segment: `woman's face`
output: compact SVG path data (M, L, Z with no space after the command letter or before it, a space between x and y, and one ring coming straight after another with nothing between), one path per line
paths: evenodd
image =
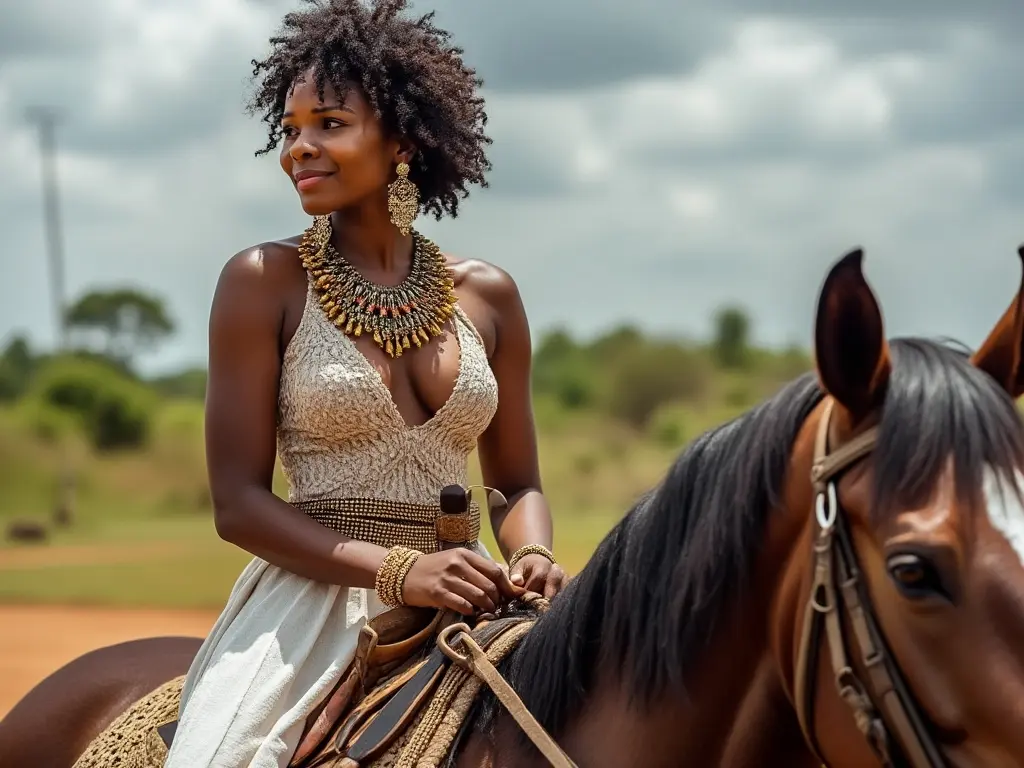
M298 80L286 101L282 124L284 132L280 158L281 166L294 184L305 212L310 215L322 215L356 206L375 196L386 199L385 188L393 176L393 170L399 161L409 162L396 140L386 138L380 122L359 88L350 88L343 103L330 85L326 85L323 102L319 99L314 79L308 76Z

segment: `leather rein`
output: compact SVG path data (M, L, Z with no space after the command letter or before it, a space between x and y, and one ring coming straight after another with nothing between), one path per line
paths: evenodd
M815 492L813 567L811 593L807 603L795 673L795 707L805 738L820 761L826 766L815 734L814 721L820 649L823 641L829 652L831 665L840 698L851 708L856 724L884 768L937 768L948 765L932 738L896 662L886 648L861 571L843 507L838 500L836 485L841 475L873 451L879 438L876 426L829 452L829 435L834 401L828 400L818 428L811 477Z

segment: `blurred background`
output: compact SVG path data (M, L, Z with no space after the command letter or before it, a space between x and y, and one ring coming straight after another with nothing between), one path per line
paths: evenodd
M494 169L489 190L475 190L454 221L419 220L418 226L450 253L494 261L517 278L535 336L534 384L544 482L556 515L556 551L571 571L581 568L601 537L694 435L748 408L807 368L816 293L830 264L853 246L865 246L867 274L882 301L890 335L950 336L975 347L1004 309L1021 279L1015 249L1024 239L1023 15L1016 2L850 2L520 0L515 3L420 0L414 10L435 10L485 81ZM261 123L243 112L252 65L293 0L33 0L0 9L0 519L0 716L41 677L89 648L131 637L164 633L205 634L249 555L217 539L212 523L202 439L207 317L215 281L225 259L248 245L299 233L308 223L274 157L254 158L266 139Z

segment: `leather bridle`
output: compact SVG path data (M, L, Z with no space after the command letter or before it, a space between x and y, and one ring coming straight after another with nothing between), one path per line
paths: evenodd
M812 587L806 608L795 674L795 706L802 730L815 755L825 764L815 732L814 719L819 653L822 642L827 646L839 696L851 709L858 727L884 768L937 768L948 765L925 725L926 721L914 700L899 669L885 645L859 565L848 522L837 496L836 484L843 473L872 452L878 441L877 427L869 429L833 451L829 452L829 432L834 400L828 400L817 433L811 477L815 492L814 537ZM857 664L851 663L851 647Z

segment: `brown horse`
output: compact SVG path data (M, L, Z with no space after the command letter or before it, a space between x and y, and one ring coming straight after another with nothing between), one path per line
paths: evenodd
M820 295L815 332L816 371L792 383L759 407L699 438L682 453L664 478L606 537L589 563L541 617L500 669L530 710L578 766L836 766L1024 766L1024 526L1020 471L1024 471L1024 427L1013 402L1024 390L1024 288L975 356L929 340L904 339L886 343L880 309L862 274L859 250L834 265ZM0 726L0 765L63 766L138 694L185 670L198 641L145 640L99 652L60 671L33 691ZM544 762L493 698L485 695L470 713L451 761L455 766L526 766Z

